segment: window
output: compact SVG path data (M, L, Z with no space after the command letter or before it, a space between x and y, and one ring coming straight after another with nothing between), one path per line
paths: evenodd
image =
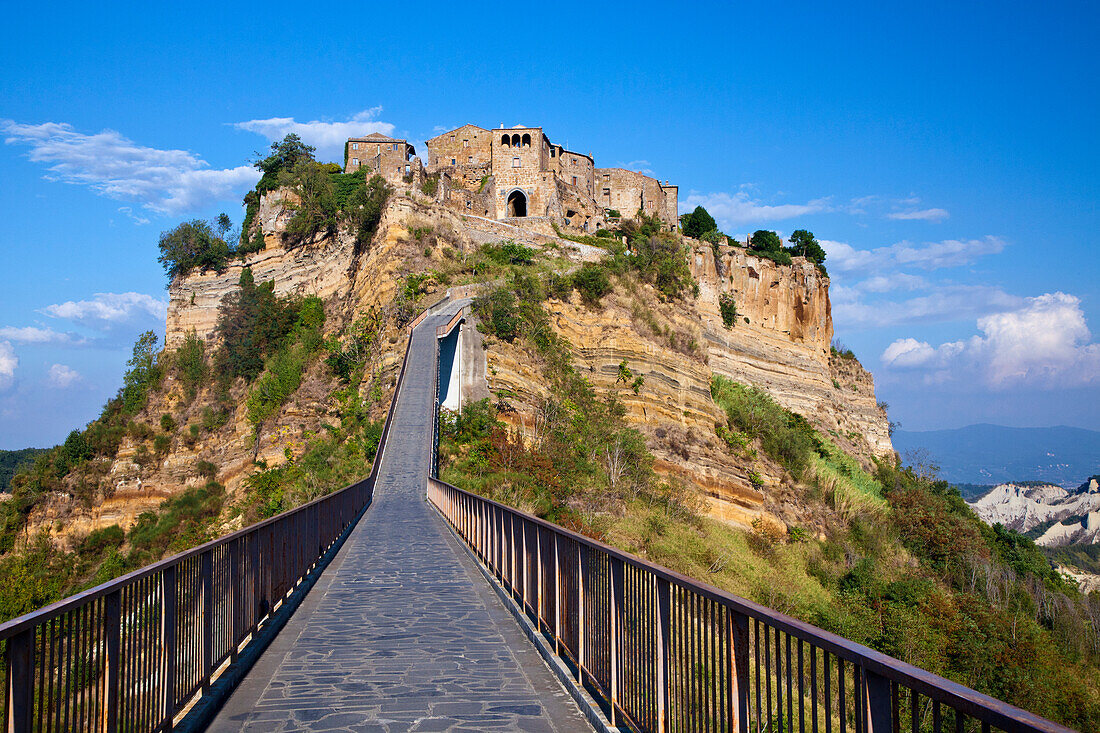
M571 160L571 164L575 166L577 164L577 160L576 158L572 158Z
M576 186L577 184L577 178L576 176L572 176L572 185Z
M468 163L472 164L473 162L473 156L471 155L472 156L468 156Z
M409 165L405 165L405 173L408 174L411 172L411 166Z
M502 136L501 142L502 146L507 147L511 146L510 145L510 140L509 136L506 134Z
M512 167L515 168L521 167L521 159L518 157L514 157L512 160Z
M359 143L352 143L352 149L354 150L358 150L359 148Z
M604 174L603 179L604 177L604 181L609 181L610 179L610 175L608 174Z
M464 139L463 142L463 146L464 148L469 147L469 141L468 139Z
M472 209L472 202L468 200L466 202L466 208L468 209Z
M451 160L451 164L452 166L456 166L457 164L456 158L452 158Z
M359 164L359 160L358 158L354 158L352 159L352 163L354 166L358 166Z
M604 188L602 193L604 197L610 198L610 188Z
M552 148L550 150L550 157L553 158L554 158L556 153L556 149Z
M399 149L399 145L396 143L394 143L393 146L393 150L396 151Z

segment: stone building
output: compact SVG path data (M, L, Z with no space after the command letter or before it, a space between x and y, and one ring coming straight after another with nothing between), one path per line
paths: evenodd
M363 137L348 139L345 150L345 173L351 173L361 169L380 174L390 183L395 183L418 175L422 167L413 146L404 139L396 139L376 132Z
M492 130L468 124L427 140L428 154L427 173L440 175L439 197L456 209L494 219L541 218L559 226L590 232L607 225L610 212L618 210L624 217L633 217L639 209L658 216L674 231L678 223L677 188L640 173L617 168L597 169L592 156L572 151L551 142L541 127L517 127ZM349 144L370 140L374 135L367 138L349 140ZM350 156L347 170L353 170Z

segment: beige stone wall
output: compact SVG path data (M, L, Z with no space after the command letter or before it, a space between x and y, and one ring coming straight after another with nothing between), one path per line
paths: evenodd
M575 186L585 195L593 197L595 178L595 168L592 159L587 156L569 151L563 150L560 155L558 168L560 177L564 183Z
M664 196L665 208L664 221L669 224L672 231L677 231L679 217L678 210L678 186L665 183L661 188Z
M461 170L465 168L484 168L492 165L492 146L493 132L473 125L466 125L455 130L428 140L428 159L427 168L429 172L436 172L446 168Z
M596 168L595 199L604 208L618 210L624 218L634 217L639 209L651 215L656 215L671 226L675 225L677 218L675 214L670 215L666 198L666 193L658 180L640 173L619 168Z
M518 129L494 130L493 147L493 176L495 184L495 206L499 217L507 217L507 198L516 190L522 191L527 199L527 216L547 216L556 195L556 185L553 172L548 171L549 145L539 128Z
M415 174L419 164L413 160L412 147L407 142L399 140L395 141L372 140L374 141L350 140L346 143L347 151L347 162L345 173L352 173L362 168L366 168L373 173L379 173L390 183L400 182L407 174Z

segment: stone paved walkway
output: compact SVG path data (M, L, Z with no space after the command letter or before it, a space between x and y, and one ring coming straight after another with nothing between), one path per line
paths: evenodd
M474 564L424 498L430 452L429 431L434 395L435 328L455 312L427 318L414 333L408 368L376 486L374 502L292 618L239 685L208 729L212 731L484 731L488 730L579 731L592 729L490 588Z

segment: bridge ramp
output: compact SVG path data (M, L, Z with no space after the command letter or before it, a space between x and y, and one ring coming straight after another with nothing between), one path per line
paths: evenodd
M427 318L414 330L406 374L393 417L388 447L382 458L373 503L299 609L238 686L209 727L209 731L497 731L584 731L592 728L499 601L470 558L423 498L430 459L436 351L435 330L454 314L454 307Z

